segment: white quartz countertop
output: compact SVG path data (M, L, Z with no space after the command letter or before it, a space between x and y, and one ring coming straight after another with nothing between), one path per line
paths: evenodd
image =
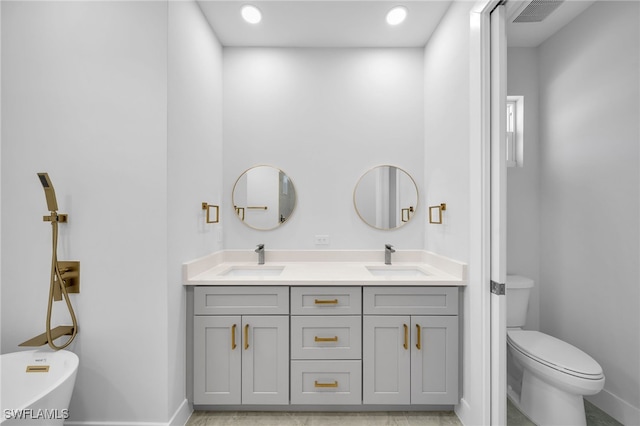
M384 265L384 251L328 251L267 251L264 265L257 265L257 255L252 251L221 251L183 264L183 285L274 285L297 286L384 286L394 285L411 286L466 286L466 265L430 252L422 251L398 251L393 254L392 265Z

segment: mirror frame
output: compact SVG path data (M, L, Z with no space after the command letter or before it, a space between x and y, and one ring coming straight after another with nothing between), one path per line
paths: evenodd
M407 171L400 167L389 164L383 164L372 167L361 175L356 184L353 191L353 202L356 213L362 222L375 229L385 231L391 231L399 229L403 227L411 221L417 212L420 201L420 197L418 187L415 180ZM410 181L414 186L416 194L416 203L413 212L408 212L408 221L403 221L404 212L401 211L401 224L395 227L385 228L378 227L364 219L358 208L356 201L356 192L363 179L371 172L382 167L393 167L402 172L410 179Z
M296 210L298 201L298 193L295 185L293 181L286 172L279 168L268 164L259 164L248 168L242 172L236 180L233 186L231 195L232 207L234 210L234 216L242 223L249 228L260 231L268 231L276 229L282 226L290 220ZM286 218L284 222L278 222L275 226L268 228L262 228L254 226L244 220L246 212L245 209L247 207L239 208L237 207L235 201L235 196L236 188L241 179L250 171L257 168L261 168L262 167L267 167L275 170L285 175L288 179L295 195L295 197L290 215ZM243 210L241 215L239 209Z

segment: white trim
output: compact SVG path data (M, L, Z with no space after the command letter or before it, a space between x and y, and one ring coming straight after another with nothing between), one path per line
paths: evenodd
M592 403L612 417L624 425L640 425L640 408L633 406L604 388L600 393L592 396L585 397L588 401Z
M471 304L469 314L475 324L479 324L480 332L476 339L480 344L474 354L475 360L465 360L465 366L476 368L478 384L465 383L463 399L455 408L456 413L463 424L490 424L491 371L490 366L490 318L489 263L490 259L489 232L489 199L490 195L489 178L489 145L490 139L489 90L490 86L489 59L489 16L492 9L498 4L500 0L477 0L470 13L469 50L470 59L469 80L470 85L469 136L470 149L469 153L470 193L469 277L467 290ZM464 330L465 334L471 330Z
M187 422L193 411L193 409L186 399L185 399L175 412L169 421L165 422L127 421L119 421L115 422L111 421L64 421L65 426L142 426L184 426Z

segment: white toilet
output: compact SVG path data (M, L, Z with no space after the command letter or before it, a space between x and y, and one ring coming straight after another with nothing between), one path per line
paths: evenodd
M539 426L556 425L569 425L573 426L586 425L583 396L597 394L603 388L605 379L601 366L591 357L577 348L561 340L537 331L522 330L526 319L530 291L534 284L532 279L516 275L508 275L506 280L507 312L507 373L508 379L507 393L512 402L531 420Z

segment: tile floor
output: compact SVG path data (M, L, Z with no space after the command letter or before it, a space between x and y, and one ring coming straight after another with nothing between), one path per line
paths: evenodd
M589 402L585 400L585 411L587 423L587 426L621 426L623 425ZM507 415L507 426L534 426L536 425L525 416L512 404L510 400L507 400L508 404Z
M349 413L323 412L207 412L195 411L185 426L440 426L462 426L455 413L438 411L430 412L371 412Z
M326 412L219 412L195 411L185 426L384 426L462 426L454 412L446 411L422 412L370 412L348 413ZM621 424L587 401L585 401L585 408L587 420L587 426L622 426ZM508 399L507 410L507 426L535 426L528 418L518 411L516 407Z

